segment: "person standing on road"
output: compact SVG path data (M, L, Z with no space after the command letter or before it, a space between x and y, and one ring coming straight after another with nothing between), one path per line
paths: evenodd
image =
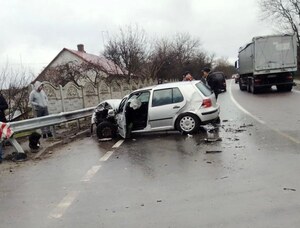
M210 68L206 67L202 70L203 74L203 78L204 77L206 81L208 86L209 86L214 93L216 98L217 99L220 92L219 84L218 80L213 73L212 74Z
M0 122L6 123L7 121L6 117L5 116L5 110L8 109L8 105L3 95L0 92ZM2 145L2 141L0 138L0 163L2 163L2 149L3 151ZM2 131L2 128L1 129Z
M49 114L48 109L48 98L46 94L43 89L43 85L40 81L36 81L34 84L34 88L31 92L29 96L29 101L36 114L37 117L47 116ZM40 130L42 130L42 134L43 138L50 137L52 137L53 136L51 132L49 127L44 127Z

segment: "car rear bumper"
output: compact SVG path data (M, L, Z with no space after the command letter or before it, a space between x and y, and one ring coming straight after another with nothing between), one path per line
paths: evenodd
M201 114L200 112L198 115L202 123L207 123L211 122L219 117L220 110L220 106L213 108L209 110L201 110Z

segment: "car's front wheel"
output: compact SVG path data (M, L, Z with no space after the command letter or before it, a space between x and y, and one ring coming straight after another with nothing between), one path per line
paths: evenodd
M199 119L196 115L192 114L184 114L178 117L176 127L179 131L184 133L189 134L195 133L199 131L200 124L200 120Z
M117 130L115 125L110 122L106 121L104 121L97 125L97 136L99 139L104 138L111 138L116 136L116 134Z

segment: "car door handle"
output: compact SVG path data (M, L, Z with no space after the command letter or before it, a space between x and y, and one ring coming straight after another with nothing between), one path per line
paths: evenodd
M174 106L173 109L177 109L181 107L180 106Z

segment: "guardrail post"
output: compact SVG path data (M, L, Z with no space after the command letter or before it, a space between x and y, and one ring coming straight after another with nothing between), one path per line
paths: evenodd
M18 153L25 153L23 149L19 143L17 142L15 138L12 137L7 140L11 143L11 144L16 150Z

